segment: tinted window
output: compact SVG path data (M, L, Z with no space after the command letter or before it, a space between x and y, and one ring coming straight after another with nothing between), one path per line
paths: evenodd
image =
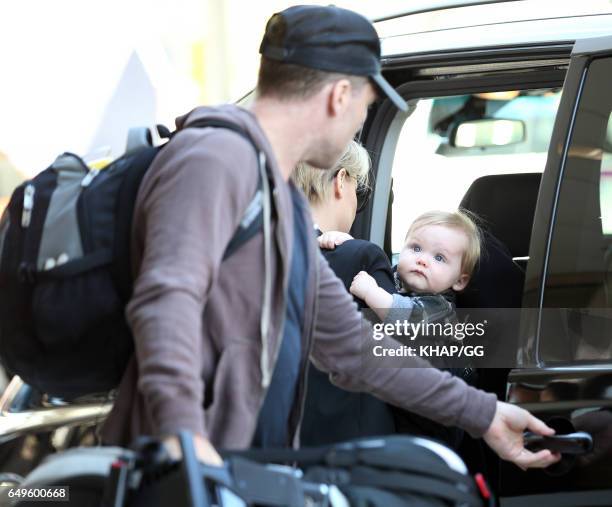
M541 358L546 361L609 361L612 355L612 245L612 135L610 79L612 75L612 58L593 60L590 65L580 101L561 184L546 278L541 336Z

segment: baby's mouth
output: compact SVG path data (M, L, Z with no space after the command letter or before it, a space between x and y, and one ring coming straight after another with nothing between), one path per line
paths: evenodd
M414 270L410 272L414 274L421 276L419 277L427 278L425 274L421 271L417 270Z

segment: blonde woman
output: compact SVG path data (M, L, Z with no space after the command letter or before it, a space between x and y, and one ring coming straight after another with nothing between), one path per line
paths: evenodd
M370 161L367 150L353 140L336 165L326 172L303 163L298 166L292 177L308 198L322 253L335 273L349 290L355 277L367 286L367 282L390 298L405 301L405 296L397 294L397 287L390 261L382 249L371 242L353 238L348 233L358 211L367 201L367 190ZM455 448L459 447L463 433L456 428L442 426L430 420L388 405L368 394L347 392L333 385L325 374L311 367L309 371L309 388L306 399L301 435L302 445L321 445L354 438L395 433L419 434L438 439ZM443 319L454 314L454 307L441 295L429 295L422 297L413 294L409 301L416 303L420 318L430 317ZM368 290L351 292L360 309L371 307L377 314L385 305L367 304ZM432 220L416 224L432 226ZM470 244L479 244L477 236ZM479 249L470 258L478 258ZM385 302L388 309L391 302ZM385 320L386 312L380 318Z
M311 446L322 445L354 438L397 433L392 407L371 395L364 393L349 392L333 385L326 374L311 366L308 375L308 388L300 436L302 445ZM328 170L321 170L302 163L298 165L292 177L293 181L305 194L309 202L317 235L330 231L340 231L348 233L360 207L367 203L370 159L366 149L352 140L347 149L335 166ZM364 270L375 279L378 286L388 291L394 292L394 278L389 260L383 250L373 243L358 239L352 239L333 249L320 249L331 268L344 284L347 291L355 275ZM362 300L354 298L360 309L366 306Z

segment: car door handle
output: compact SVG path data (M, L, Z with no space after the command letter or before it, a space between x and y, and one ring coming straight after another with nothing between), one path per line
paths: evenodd
M532 451L536 452L543 449L548 449L555 452L559 452L563 454L575 455L588 454L593 448L593 440L590 434L586 432L581 431L567 434L548 436L543 436L535 434L531 432L525 432L524 437L525 447Z

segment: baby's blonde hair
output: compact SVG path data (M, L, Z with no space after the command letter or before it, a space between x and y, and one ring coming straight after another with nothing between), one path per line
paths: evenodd
M410 226L406 236L406 240L414 232L422 227L436 225L457 229L465 233L468 240L468 245L462 257L461 272L471 277L480 257L481 249L481 232L476 223L477 217L472 213L462 209L453 212L439 211L437 210L424 213L415 219Z
M344 168L349 176L353 177L357 182L358 186L367 186L369 181L370 162L370 158L365 148L355 141L352 140L344 153L336 164L336 165L329 169L318 169L306 163L302 162L298 164L291 177L294 182L304 193L311 204L316 204L326 200L332 187L331 184L335 175L340 169Z

